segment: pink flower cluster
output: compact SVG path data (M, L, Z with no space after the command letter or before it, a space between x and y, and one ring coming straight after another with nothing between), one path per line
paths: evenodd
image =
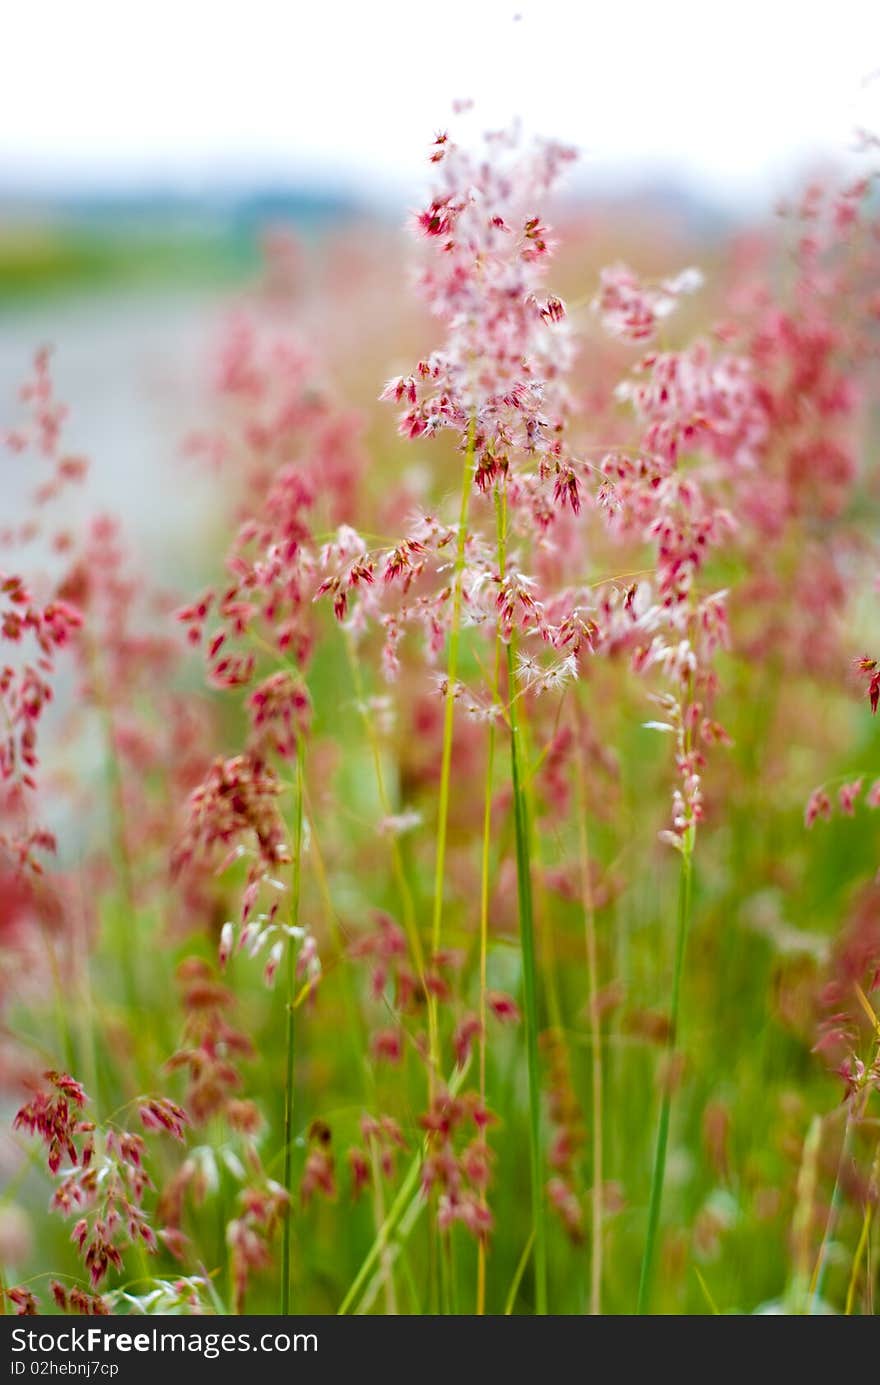
M88 1099L81 1085L66 1073L48 1072L43 1075L48 1087L40 1087L15 1116L14 1125L39 1136L47 1147L47 1161L50 1173L58 1175L66 1161L71 1167L56 1183L50 1207L65 1217L80 1213L70 1236L81 1255L93 1291L98 1289L112 1271L122 1272L124 1250L139 1244L155 1254L159 1243L143 1204L145 1194L154 1187L144 1167L145 1142L141 1136L112 1126L103 1131L81 1115ZM139 1111L145 1129L166 1131L182 1141L187 1117L183 1109L163 1096L144 1099ZM90 1302L86 1311L102 1311Z

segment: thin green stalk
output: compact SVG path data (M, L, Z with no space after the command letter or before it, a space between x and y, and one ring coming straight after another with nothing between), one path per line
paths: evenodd
M429 993L425 981L425 967L424 952L416 918L415 903L398 837L393 832L389 835L392 869L400 899L403 923L415 969L427 999L429 1034L429 1050L433 1069L439 1064L437 1010L435 997ZM370 746L378 794L383 814L389 818L393 811L390 797L385 782L379 738L366 704L364 684L352 636L346 632L345 645L363 726Z
M442 929L454 716L454 706L457 681L462 609L462 581L466 551L468 507L473 478L473 466L476 420L472 418L469 427L463 470L456 555L452 588L452 614L447 653L446 686L438 811L431 937L431 954L439 953ZM440 1045L435 996L428 994L430 1064L429 1077L429 1096L433 1099L434 1081L440 1070ZM444 1292L446 1264L441 1250L440 1260L441 1296Z
M418 1190L397 1224L394 1243L385 1248L387 1255L393 1261L399 1256L406 1270L410 1284L410 1290L414 1305L413 1311L417 1317L422 1311L419 1305L419 1293L414 1289L412 1272L404 1257L406 1243L422 1211L426 1206L426 1200L419 1189ZM364 1290L358 1306L358 1315L367 1313L375 1302L381 1282L380 1272L376 1271Z
M805 1312L809 1294L811 1233L818 1180L819 1155L822 1131L822 1117L813 1116L804 1140L796 1187L795 1206L791 1229L794 1262L790 1281L786 1290L785 1301L789 1315L800 1315Z
M456 1317L460 1312L460 1306L457 1267L453 1238L454 1234L454 1227L450 1226L446 1236L445 1244L442 1248L447 1260L448 1312Z
M712 1315L720 1317L721 1313L705 1278L696 1264L693 1268L700 1287Z
M505 1304L504 1315L508 1316L512 1315L522 1279L531 1254L534 1242L534 1227L528 1239L518 1262Z
M392 868L399 895L403 922L414 967L426 997L429 1045L428 1088L430 1095L433 1090L435 1072L440 1071L439 1032L436 998L426 986L424 950L416 918L415 903L398 837L393 831L389 836ZM391 816L393 810L385 779L380 741L367 705L363 679L353 637L346 631L345 645L360 714L371 752L377 790L382 811L386 818ZM386 1275L386 1294L390 1313L396 1300L393 1276L393 1261L383 1252L383 1268ZM365 1061L363 1065L368 1081L372 1081L372 1071ZM380 1207L382 1198L378 1178L374 1180ZM384 1218L384 1208L377 1224Z
M337 1310L337 1315L348 1315L355 1308L374 1269L380 1263L393 1235L414 1195L422 1202L419 1184L422 1158L421 1151L413 1160L378 1232L368 1253Z
M507 645L507 660L511 766L514 809L520 938L522 955L529 1103L529 1136L532 1212L534 1239L535 1304L537 1315L547 1314L547 1249L541 1130L541 1105L538 1051L538 1032L539 1026L528 808L523 778L518 706L515 694L515 660L514 637L512 633ZM499 575L502 579L506 570L506 496L496 493Z
M376 1076L368 1057L368 1038L358 1007L351 973L347 963L345 934L333 904L327 873L316 828L316 819L307 783L304 777L304 804L310 827L309 848L317 885L323 898L328 926L339 961L339 972L343 989L346 1027L350 1042L353 1066L361 1076L367 1110L376 1106L378 1098ZM385 1203L378 1154L374 1146L372 1150L374 1219L377 1230L385 1220ZM388 1315L398 1315L397 1296L391 1258L386 1256L383 1260L383 1275Z
M541 833L535 833L533 826L537 822L536 789L537 772L545 751L538 758L533 754L527 704L522 689L516 695L518 718L518 738L520 751L521 781L525 798L526 820L529 826L528 846L530 861L534 863L536 874L534 896L535 933L540 942L541 967L540 972L549 1028L565 1050L567 1043L560 990L557 977L557 965L554 932L546 888L544 882L546 861Z
M373 1213L376 1230L383 1224L385 1217L385 1204L380 1163L378 1152L374 1145L371 1152L373 1191ZM381 1258L381 1274L385 1291L386 1315L398 1316L398 1306L392 1259L385 1246Z
M484 805L481 856L479 997L480 1036L479 1041L479 1087L481 1101L485 1107L487 1093L486 1076L488 1013L488 926L489 914L492 814L496 742L496 724L493 718L488 729L486 766L484 786ZM485 1315L487 1254L486 1238L480 1236L477 1249L477 1292L476 1315ZM493 685L493 708L500 708L500 671L503 645L499 633L496 637Z
M472 483L475 435L475 420L471 419L463 470L455 570L453 575L452 613L447 656L447 679L444 709L444 720L439 797L432 927L432 950L436 953L439 949L441 936L444 893L445 867L455 695L457 681L462 599L462 577L465 560L468 507Z
M603 1080L600 1009L598 999L598 955L594 901L590 872L588 811L583 747L580 743L577 756L578 814L582 904L584 917L591 1047L592 1127L592 1209L590 1311L593 1316L601 1315L601 1298L604 1220L603 1189Z
M649 1201L648 1224L639 1284L637 1310L639 1316L648 1313L654 1276L657 1242L664 1183L672 1098L671 1073L667 1072L661 1104ZM687 937L690 927L692 896L692 874L693 830L691 826L683 839L681 851L681 867L670 1024L666 1050L667 1060L671 1060L674 1054L678 1035L682 976Z
M408 1236L420 1212L428 1203L419 1186L424 1155L428 1147L425 1139L410 1164L384 1221L337 1311L337 1315L346 1315L353 1311L361 1299L373 1273L380 1263L397 1230L399 1243ZM449 1094L454 1097L461 1088L467 1074L467 1065L455 1069L448 1085Z
M547 1314L546 1223L543 1190L543 1163L541 1139L540 1087L538 1053L538 1007L531 874L529 852L529 831L524 791L522 787L517 711L513 700L511 706L511 766L513 786L520 933L523 967L523 984L528 1072L530 1156L534 1249L536 1310L539 1315ZM514 652L512 638L507 649L509 685L514 686Z
M489 725L484 795L484 813L481 860L479 996L480 1035L479 1040L479 1086L481 1103L486 1105L486 1071L488 1014L487 993L488 931L492 802L496 734L494 722ZM485 1314L486 1280L486 1249L485 1238L481 1236L478 1241L477 1254L477 1290L476 1315ZM497 663L496 659L496 688L497 684Z
M845 1315L853 1315L854 1306L861 1266L868 1243L878 1191L880 1187L880 1143L878 1145L872 1167L859 1238L854 1252L849 1283L846 1296Z
M843 1195L841 1175L850 1151L853 1121L851 1108L848 1107L842 1145L828 1215L810 1285L810 1294L807 1314L813 1316L821 1299L827 1271L829 1244L836 1228Z
M286 1061L284 1127L284 1185L290 1199L283 1225L280 1300L280 1312L284 1317L290 1314L292 1187L294 1089L296 967L294 937L288 937L286 953ZM299 925L302 861L304 780L304 741L300 735L297 746L296 773L296 798L294 810L292 878L291 891L290 922L293 929Z
M373 722L367 707L365 689L354 643L350 633L346 632L345 644L360 715L370 748L381 809L386 817L391 816L393 809L390 797L385 783L380 742ZM416 923L416 910L398 838L393 832L390 837L393 874L400 898L404 926L417 973L422 977L424 970L424 959L422 946Z

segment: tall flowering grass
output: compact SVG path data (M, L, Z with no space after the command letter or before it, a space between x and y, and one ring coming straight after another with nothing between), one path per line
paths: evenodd
M412 219L414 275L374 263L383 312L345 276L351 254L370 264L370 243L346 247L316 316L297 290L297 256L283 236L270 241L268 273L217 342L211 408L185 451L215 478L218 504L197 590L172 593L133 566L123 529L107 515L67 530L68 490L88 496L88 469L42 350L8 434L9 463L34 475L31 513L2 530L0 942L4 954L2 1080L11 1115L0 1216L3 1304L18 1313L331 1313L874 1312L877 1268L870 1238L878 1192L880 919L872 809L880 804L872 609L864 614L875 555L879 220L873 178L809 189L769 230L733 238L703 271L655 247L646 270L596 262L592 235L559 195L575 152L494 132L473 152L442 131L430 149L431 188ZM364 304L359 337L340 325Z

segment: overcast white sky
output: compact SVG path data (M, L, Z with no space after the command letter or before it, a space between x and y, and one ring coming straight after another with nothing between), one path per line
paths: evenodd
M678 176L728 198L777 188L795 163L846 149L857 122L880 128L880 79L865 81L880 69L880 0L484 0L233 0L26 0L5 6L0 87L0 178L70 183L249 181L344 176L362 187L378 180L401 188L421 184L425 146L433 131L447 123L453 97L475 97L479 124L496 125L520 114L529 129L577 144L598 174Z

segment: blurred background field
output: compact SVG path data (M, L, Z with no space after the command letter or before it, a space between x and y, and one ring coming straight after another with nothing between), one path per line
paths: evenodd
M780 206L814 173L836 177L852 168L852 130L876 103L880 29L875 8L848 0L830 16L799 7L628 6L574 18L569 6L445 6L443 16L400 13L398 7L250 6L247 25L234 5L145 11L142 53L120 58L111 6L52 10L52 52L40 45L35 19L19 18L18 69L43 65L41 98L15 73L0 103L15 115L0 155L0 424L15 424L17 390L36 348L49 344L59 398L70 404L70 444L93 462L88 498L70 503L119 515L133 564L182 603L219 578L238 484L192 453L192 435L211 423L218 342L234 314L247 309L305 342L336 396L359 415L367 458L357 521L388 521L392 488L451 512L446 443L414 447L398 438L379 388L431 346L435 329L412 293L408 213L422 201L421 153L456 97L477 96L474 130L521 114L528 129L586 146L580 165L552 210L560 248L552 278L583 337L576 380L586 415L625 356L598 346L588 306L602 265L623 260L651 279L699 264L707 285L674 323L679 341L723 315L738 267L770 239L779 246L777 285L791 272ZM846 661L835 670L756 663L735 646L721 657L720 716L734 743L713 765L700 844L669 1163L655 1312L781 1312L794 1275L812 1267L840 1174L843 1127L840 1081L816 1051L817 995L841 948L880 929L876 816L864 811L804 830L804 805L816 784L880 776L880 735ZM671 970L676 863L656 839L665 819L670 768L639 689L600 669L589 687L598 733L615 758L592 814L605 1045L605 1312L632 1312L642 1250ZM0 1000L8 1070L1 1112L12 1118L20 1036L56 1067L64 1047L107 1112L156 1074L180 1040L181 1015L169 977L191 952L212 961L232 884L194 937L156 896L134 919L112 887L97 912L95 957L87 968L82 938L65 953L60 1008L14 959ZM303 910L327 936L334 912L355 930L374 909L396 909L394 879L366 826L382 815L344 639L332 630L308 675L317 739L333 743L313 769L315 835L331 886L313 869L304 880ZM579 1108L589 1112L591 1085L578 904L558 882L578 848L571 826L543 805L537 823L539 936ZM345 962L329 967L299 1052L301 1174L311 1120L330 1121L339 1153L356 1140L364 1075L349 1017ZM490 1080L506 1112L493 1177L500 1197L489 1263L488 1312L533 1309L530 1271L512 1293L525 1238L517 1210L528 1201L526 1096L515 1031L492 1047ZM334 1312L373 1242L377 1213L369 1197L349 1206L344 1187L335 1206L315 1198L295 1219L294 1298L301 1311ZM17 1280L77 1270L67 1225L45 1214L46 1182L19 1136L0 1134L0 1258ZM843 644L850 659L876 643L877 399L865 411L858 476L839 522L855 534ZM90 849L113 833L100 737L92 724L74 753L63 738L55 773L86 788L89 814L59 795L47 813L61 833L60 863L73 881ZM271 1148L282 1125L281 998L236 958L237 1022L253 1039ZM842 1312L870 1191L864 1189L877 1144L877 1100L859 1133L818 1303ZM465 742L450 834L451 939L475 959L468 903L480 888L474 847L481 803L467 791L482 761ZM432 723L419 746L420 692L406 685L401 720L381 752L402 803L432 822L437 742ZM225 1302L225 1228L236 1194L237 1141L210 1124L191 1139L218 1168L216 1197L192 1213L189 1231ZM519 993L510 824L500 842L492 984ZM552 1312L588 1312L585 1240L555 1233L551 1253ZM197 657L171 676L207 710L224 754L242 738L241 714L202 684ZM432 1251L415 1238L399 1279L402 1311L426 1311L436 1287ZM377 1068L372 1089L416 1123L422 1070L412 1061L391 1081ZM430 850L403 837L420 913L431 907ZM26 511L31 477L10 466L0 501L4 526ZM461 1302L473 1302L477 1271L472 1245L457 1227ZM719 552L712 577L735 590L748 579L741 554ZM878 1260L872 1230L858 1311L873 1312ZM248 1310L276 1311L272 1275L256 1276ZM137 977L135 1002L120 990L119 954L129 953ZM72 677L63 688L54 728L60 737L76 691ZM811 616L791 593L785 615L802 634ZM368 695L384 692L372 659L361 670ZM808 1135L820 1115L823 1138L809 1168ZM479 654L465 646L466 672L480 676ZM745 647L752 611L737 611ZM65 40L83 61L64 64ZM162 1155L159 1183L177 1166Z
M568 248L572 280L588 285L599 263L630 257L649 273L690 255L708 267L737 229L765 224L777 203L816 171L850 160L854 129L871 126L877 98L870 56L879 25L872 5L847 0L835 25L793 4L747 6L723 22L686 0L659 14L643 3L579 16L555 0L538 11L493 0L478 10L453 0L440 24L427 12L400 23L393 6L329 6L314 12L260 0L244 26L235 4L154 7L132 47L121 47L113 6L93 0L74 14L56 4L44 15L20 13L10 34L10 71L1 96L4 136L0 151L0 389L8 407L31 349L51 341L62 388L102 478L125 477L112 498L131 488L134 513L147 515L146 458L161 467L173 453L180 427L163 420L162 392L185 380L191 389L220 314L258 270L265 231L289 225L306 247L298 286L324 346L342 356L347 346L321 325L321 274L334 279L349 254L350 289L376 307L405 299L407 240L401 225L424 185L423 150L433 130L448 120L455 98L478 98L476 112L463 123L475 132L519 118L530 132L567 139L581 155L566 192L583 215L584 236ZM361 372L359 402L372 406L376 381L394 362L381 357ZM104 427L109 447L93 446ZM102 421L92 418L100 395Z

